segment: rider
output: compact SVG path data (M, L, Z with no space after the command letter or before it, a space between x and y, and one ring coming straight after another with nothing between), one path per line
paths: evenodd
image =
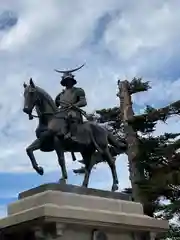
M77 126L77 125L82 123L83 121L80 107L85 107L87 104L85 93L83 89L81 88L74 87L74 85L78 82L74 79L74 75L72 75L72 72L77 70L81 68L83 65L81 67L73 70L67 71L63 71L55 70L58 72L63 73L62 79L60 83L62 83L60 84L66 88L56 96L55 101L57 107L60 107L59 111L60 110L64 108L67 112L67 116L66 121L67 125L64 138L67 139L71 138L72 140L76 141L76 137L75 137Z

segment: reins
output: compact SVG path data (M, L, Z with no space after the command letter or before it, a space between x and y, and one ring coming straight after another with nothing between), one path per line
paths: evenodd
M77 111L79 111L87 120L88 118L88 114L83 110L78 107L75 106L68 103L64 101L62 102L63 101L59 102L67 105L67 107L63 108L61 108L61 112L62 110L66 111L72 108L73 110L73 108ZM51 115L55 117L60 119L61 118L63 117L56 117L56 113L58 113L58 111L54 113L50 113L46 112L40 114L42 115L39 116L31 114L29 114L29 119L38 118L39 118L43 115Z

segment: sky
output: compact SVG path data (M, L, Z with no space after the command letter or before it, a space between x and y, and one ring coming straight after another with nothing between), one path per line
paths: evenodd
M139 93L132 97L136 108L136 112L141 112L147 104L157 107L161 107L180 98L180 70L179 66L180 58L180 16L179 12L180 0L141 0L135 1L127 0L78 0L74 1L68 0L0 0L0 112L1 116L0 123L0 217L6 216L6 206L17 199L18 193L47 182L57 182L61 175L55 153L44 153L37 151L35 155L37 160L44 168L45 172L44 176L38 176L33 170L25 151L26 146L30 145L35 139L35 129L37 125L37 120L29 121L28 117L22 112L23 102L23 81L28 82L31 76L38 87L42 87L54 98L62 89L60 82L61 76L53 70L74 68L85 62L86 66L76 73L76 78L80 87L84 88L88 102L86 112L90 113L98 109L119 106L119 101L116 96L117 90L117 80L131 79L135 77L142 77L146 81L150 81L152 89L145 93ZM110 171L106 164L99 164L93 171L90 182L90 187L109 190L112 182ZM120 190L130 186L126 155L122 155L117 160L117 166ZM159 123L155 134L160 134L164 132L179 132L180 124L178 116L168 120L167 124ZM72 169L80 165L73 162L70 156L66 153L66 158L68 169L68 183L80 185L82 181L82 176L73 175Z

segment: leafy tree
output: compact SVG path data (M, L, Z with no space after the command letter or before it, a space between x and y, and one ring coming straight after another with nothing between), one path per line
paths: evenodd
M96 121L108 127L118 139L126 141L128 147L126 151L128 158L129 171L132 188L130 189L125 189L124 192L132 194L133 200L139 201L143 204L145 214L159 218L170 220L174 218L179 222L180 214L180 152L178 151L180 147L180 133L166 133L160 136L153 136L158 121L166 122L169 117L180 114L180 101L173 102L169 105L159 109L156 109L150 106L147 106L143 114L139 115L134 114L131 96L139 92L150 90L149 82L143 82L141 78L135 78L130 82L126 81L118 81L119 92L117 94L120 100L120 107L116 107L108 109L102 109L95 112L99 116ZM176 224L172 223L166 238L173 239L180 239L180 227ZM75 170L76 173L84 174L84 167ZM112 155L115 156L123 152L119 152L111 150ZM95 158L94 165L103 160L102 158L98 160Z

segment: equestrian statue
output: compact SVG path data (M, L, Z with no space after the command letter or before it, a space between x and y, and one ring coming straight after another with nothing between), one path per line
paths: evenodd
M35 85L35 84L31 78L28 84L24 83L24 106L23 111L28 114L30 120L36 117L39 119L39 123L36 129L36 138L32 144L25 149L30 159L33 167L37 172L38 174L43 175L44 171L42 167L38 165L33 152L39 150L46 152L55 151L57 155L62 174L60 181L66 182L67 178L67 175L64 152L72 152L73 161L75 159L74 152L79 152L82 156L85 167L85 173L82 186L87 188L93 163L93 156L97 155L97 151L108 164L111 170L113 179L112 191L116 191L118 188L118 179L116 169L115 162L109 150L109 145L121 152L126 151L126 144L123 142L117 141L113 134L105 128L92 121L88 120L88 114L81 108L87 106L85 91L81 88L75 86L77 82L72 73L78 70L84 66L84 64L76 69L66 71L54 70L57 72L63 74L60 84L65 88L55 97L55 102L45 90ZM36 110L37 116L32 115L33 108ZM83 115L87 119L83 120Z

